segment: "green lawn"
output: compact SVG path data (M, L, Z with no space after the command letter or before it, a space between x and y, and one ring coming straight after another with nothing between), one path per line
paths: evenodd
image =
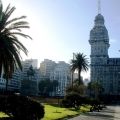
M45 115L43 119L41 120L56 120L61 118L61 119L66 117L70 117L78 115L82 112L86 112L89 111L90 106L83 106L85 107L82 106L80 110L75 111L75 109L71 109L63 108L57 106L47 105L48 104L44 105L45 107ZM0 118L7 117L9 117L7 115L2 112L0 112Z
M0 118L7 117L9 116L5 114L6 113L0 112Z
M62 118L73 116L80 114L82 112L84 112L89 111L89 107L81 107L81 110L76 111L73 109L69 109L57 107L50 105L45 105L45 117L41 120L56 120Z

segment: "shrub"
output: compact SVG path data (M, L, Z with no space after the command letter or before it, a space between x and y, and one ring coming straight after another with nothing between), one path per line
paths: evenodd
M39 103L27 97L21 96L12 95L10 96L5 97L5 96L0 98L0 105L1 111L2 111L9 115L12 119L17 120L23 120L21 119L30 120L36 120L40 119L44 117L44 107Z
M72 92L68 94L67 94L62 102L62 105L65 107L69 107L67 108L71 107L75 107L73 108L78 109L81 105L83 103L83 99L78 93Z

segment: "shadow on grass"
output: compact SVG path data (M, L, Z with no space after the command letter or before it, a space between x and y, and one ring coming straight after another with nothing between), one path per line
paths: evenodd
M46 102L46 105L49 105L55 107L60 107L60 105L56 104L47 104ZM62 107L61 106L61 108L62 108Z
M15 120L13 118L7 117L3 117L5 118L0 118L0 120Z
M62 113L62 112L55 110L57 111L53 112L54 113Z
M69 120L67 119L73 118L79 115L80 114L75 114L77 115L67 115L67 116L63 118L59 118L55 120Z

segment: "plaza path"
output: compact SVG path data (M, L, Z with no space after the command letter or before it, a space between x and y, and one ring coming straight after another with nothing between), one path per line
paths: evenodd
M109 106L100 112L91 112L83 114L82 114L79 116L74 118L68 119L71 120L120 120L120 106Z

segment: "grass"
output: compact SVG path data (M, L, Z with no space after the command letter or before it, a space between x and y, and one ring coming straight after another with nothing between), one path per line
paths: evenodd
M90 111L90 107L92 106L89 105L83 105L85 106L81 106L80 110L83 114L85 112L89 112Z
M68 118L76 116L80 114L81 113L82 113L86 112L90 110L90 106L84 105L86 106L81 106L81 109L80 110L76 110L73 108L68 108L70 109L64 108L62 108L56 105L57 106L54 105L46 104L44 105L45 109L45 115L43 119L41 120L63 120L64 118ZM9 116L2 112L0 112L0 118L9 117Z
M0 112L0 118L6 117L10 117L9 116L2 112Z
M43 119L41 120L61 120L59 119L63 120L63 118L66 118L78 115L82 112L86 112L89 111L89 107L85 106L84 107L82 106L80 110L77 110L77 111L73 109L61 108L57 106L47 105L46 103L45 108L45 115Z

